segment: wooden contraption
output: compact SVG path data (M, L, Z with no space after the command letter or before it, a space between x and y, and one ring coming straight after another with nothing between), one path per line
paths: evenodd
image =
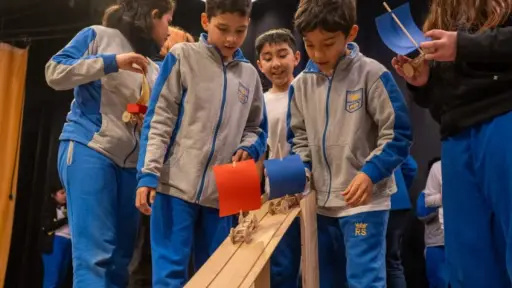
M147 110L147 106L149 101L150 95L150 88L145 74L143 74L141 94L137 102L128 104L126 110L122 116L122 121L126 123L130 123L134 125L138 124L139 130L142 126L144 116Z
M269 207L275 202L287 203L297 201L296 196L290 196L285 200L281 199L265 202L261 209L250 213L242 219L239 228L244 227L243 231L254 228L250 234L250 241L233 241L232 235L237 236L236 232L229 236L188 283L185 287L190 288L220 287L218 288L244 287L265 288L270 287L270 258L283 236L296 217L300 217L302 250L302 274L303 288L319 288L318 263L318 250L316 218L316 193L312 192L300 200L299 205L291 205L275 214L270 214Z
M408 63L402 64L402 69L407 77L412 77L416 74L421 70L424 63L424 58L425 54L424 52L410 34L393 12L392 10L386 2L382 2L385 8L395 21L397 25L401 28L403 32L415 46L419 53L419 56L414 59Z

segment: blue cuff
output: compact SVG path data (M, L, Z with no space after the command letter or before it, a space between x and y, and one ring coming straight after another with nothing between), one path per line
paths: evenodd
M255 147L255 145L251 145L251 147L248 147L244 146L240 147L236 150L234 154L236 154L237 151L241 150L246 151L249 155L255 162L259 161L260 157L260 153L258 151Z
M361 172L365 173L371 180L373 184L375 184L379 182L385 178L385 177L381 171L381 169L375 164L371 162L366 162L364 166L362 167Z
M157 189L159 182L159 177L154 174L150 173L143 173L145 174L140 174L139 177L137 189L141 187L147 187L155 189Z
M104 54L99 56L104 60L104 74L107 75L111 73L118 72L119 70L118 65L116 59L116 55L114 54Z

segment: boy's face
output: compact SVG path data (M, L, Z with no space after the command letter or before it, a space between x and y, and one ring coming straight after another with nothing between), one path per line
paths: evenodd
M355 24L349 33L348 37L341 32L330 32L320 29L318 29L304 34L305 47L308 55L311 60L314 61L322 72L328 75L332 75L333 70L341 56L347 53L346 49L347 43L352 42L357 35L358 28Z
M257 63L260 69L265 75L274 85L279 86L287 85L293 77L293 72L300 59L300 54L298 51L294 53L293 51L287 43L268 43L263 46Z
M243 43L247 34L247 31L250 20L248 16L242 16L237 13L225 13L212 17L209 21L205 12L201 16L202 24L203 28L208 32L208 40L209 44L216 46L225 58L230 59L232 58L233 54Z
M54 196L55 199L58 204L62 205L66 204L66 194L65 190L61 189L62 190L57 191Z

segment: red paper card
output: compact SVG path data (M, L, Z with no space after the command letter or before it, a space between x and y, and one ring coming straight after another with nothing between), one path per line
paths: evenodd
M241 211L247 212L245 211L258 210L261 206L261 195L260 180L256 165L253 159L241 162L237 162L236 165L230 164L218 165L213 167L213 170L219 196L219 216L222 217L237 214Z

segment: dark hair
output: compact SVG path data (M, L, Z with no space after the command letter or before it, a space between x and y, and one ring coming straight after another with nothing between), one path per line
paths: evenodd
M243 17L249 16L251 12L252 6L252 0L206 0L205 11L207 15L208 19L215 17L221 14L227 13L238 14Z
M429 174L432 167L436 162L441 161L441 158L439 157L435 157L433 158L428 162L428 166L427 175L428 177L428 173Z
M278 44L285 43L291 48L293 52L297 52L297 46L295 37L292 34L290 30L286 29L274 29L266 32L262 34L256 39L255 43L256 53L257 59L259 59L261 52L263 48L266 44Z
M332 33L337 32L341 32L347 36L352 28L356 23L356 5L355 0L301 0L295 15L295 27L301 35L319 29Z
M154 44L151 38L153 26L153 18L152 11L157 10L158 12L157 17L160 18L167 13L175 8L175 0L120 0L117 5L114 5L106 9L103 19L103 25L107 27L119 30L130 42L136 52L146 55L150 48L143 46L149 46Z

